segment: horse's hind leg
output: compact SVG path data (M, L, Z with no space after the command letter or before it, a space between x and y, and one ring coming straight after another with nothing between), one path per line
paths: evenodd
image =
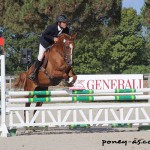
M26 79L24 83L24 91L33 91L35 89L37 85L35 85L32 81L27 78L24 79ZM24 110L24 121L26 122L27 121L26 114L26 110ZM26 104L25 102L25 107L30 107L31 103L32 102L27 102ZM28 95L26 96L24 97L26 98L33 98L33 96ZM29 73L25 74L27 75ZM26 76L26 77L27 77L28 76Z
M30 107L31 103L29 102L27 103L25 103L25 107ZM26 123L26 110L24 110L24 120Z
M47 91L48 89L48 87L38 87L34 90L39 91ZM44 102L37 102L36 105L36 107L41 107L43 103ZM41 98L46 96L43 95L40 95L36 97L41 97ZM34 110L33 115L34 115L37 110Z
M44 102L37 102L35 107L41 107L43 103ZM33 115L35 114L37 110L34 110Z

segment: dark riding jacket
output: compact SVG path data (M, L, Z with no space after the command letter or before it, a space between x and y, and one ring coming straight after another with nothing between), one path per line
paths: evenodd
M59 32L69 34L69 28L67 27L61 31L58 30L58 25L56 24L52 24L54 25L49 25L47 28L42 34L39 40L40 40L40 44L45 48L49 47L50 45L54 44L54 37L57 37L59 34Z

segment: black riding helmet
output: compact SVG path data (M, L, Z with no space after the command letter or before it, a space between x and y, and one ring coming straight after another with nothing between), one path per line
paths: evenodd
M61 15L57 17L56 21L57 23L60 22L68 22L68 20L66 16L65 15Z

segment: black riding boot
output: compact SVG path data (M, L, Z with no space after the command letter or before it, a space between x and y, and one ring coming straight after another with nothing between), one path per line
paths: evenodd
M34 64L33 72L28 76L29 79L33 81L37 78L38 72L41 65L41 61L37 60L36 60Z

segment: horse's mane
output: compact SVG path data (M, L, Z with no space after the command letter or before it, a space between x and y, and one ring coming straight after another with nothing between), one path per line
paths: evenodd
M70 39L70 35L63 33L61 33L58 37L59 41L62 37L69 39Z
M65 33L61 33L58 37L58 42L54 43L50 49L49 49L50 51L52 47L53 48L59 45L60 44L64 44L64 40L63 42L64 38L65 40L70 39L70 35L69 35Z
M58 38L62 36L67 36L69 38L71 36L65 33L61 33L58 37Z

